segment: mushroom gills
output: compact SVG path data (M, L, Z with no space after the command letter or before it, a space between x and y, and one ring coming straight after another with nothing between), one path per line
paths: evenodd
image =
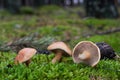
M80 42L74 47L72 55L73 61L76 63L84 63L93 67L99 62L100 58L100 50L99 49L93 42L89 41L82 41Z

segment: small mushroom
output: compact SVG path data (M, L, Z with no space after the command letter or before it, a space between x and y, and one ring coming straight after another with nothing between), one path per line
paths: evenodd
M21 63L25 62L26 66L27 64L28 66L31 61L31 59L36 53L37 52L36 49L32 48L25 48L21 49L18 53L18 54L15 59L15 64Z
M50 51L52 51L55 55L56 56L52 59L52 63L56 63L58 60L59 62L62 57L62 55L67 56L67 55L71 56L71 51L69 47L63 42L55 42L51 44L50 44L47 49Z
M80 42L74 47L72 55L74 63L75 62L76 63L80 63L80 62L84 63L93 67L99 62L100 58L100 51L98 47L96 46L97 45L90 41L82 41Z

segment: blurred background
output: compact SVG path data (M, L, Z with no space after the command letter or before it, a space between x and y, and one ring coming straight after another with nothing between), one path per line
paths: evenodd
M37 34L37 38L41 38L47 36L54 37L58 40L63 41L70 44L71 48L72 47L77 43L82 40L90 40L96 42L106 42L113 46L117 51L119 49L118 45L120 45L120 38L119 40L120 34L120 21L119 17L120 7L120 0L13 0L0 0L0 31L1 29L0 35L1 33L0 39L1 45L5 42L14 41L32 34Z
M117 7L118 8L120 4L120 0L98 0L100 1L96 0L14 0L14 2L11 0L0 0L0 7L1 11L3 9L5 9L12 13L20 13L24 12L23 9L23 7L32 8L37 8L41 6L48 5L55 5L63 7L74 7L78 6L80 7L84 7L86 15L87 16L99 18L118 18L119 14L118 11ZM22 7L22 11L21 9Z
M55 5L63 7L74 7L79 6L84 7L86 14L86 16L94 17L99 18L117 18L119 14L118 13L117 7L118 9L120 2L120 0L98 0L100 1L96 0L14 0L14 2L9 0L0 0L0 9L5 9L11 12L12 13L20 13L22 12L21 8L26 7L37 8L41 6L48 5Z

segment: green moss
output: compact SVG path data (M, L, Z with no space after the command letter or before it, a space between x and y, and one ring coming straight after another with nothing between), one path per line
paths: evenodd
M25 79L23 80L32 79L58 79L63 80L70 79L74 80L75 78L76 80L83 79L110 79L114 80L116 79L118 80L120 75L119 73L120 69L120 65L118 61L108 60L103 60L99 62L97 66L93 68L89 66L82 64L76 64L71 60L66 61L68 62L64 62L53 64L52 65L51 61L53 57L53 55L52 54L48 56L44 55L35 55L32 60L31 65L30 63L29 67L25 66L24 64L14 65L14 60L12 60L10 59L15 57L15 54L13 53L4 53L3 57L7 57L6 58L2 58L1 61L0 65L2 65L0 69L1 77L0 75L1 80L8 79ZM10 64L13 66L11 67L7 67L8 64ZM10 57L6 56L8 55L12 57ZM47 60L47 56L48 58L50 60ZM5 62L6 61L8 62Z

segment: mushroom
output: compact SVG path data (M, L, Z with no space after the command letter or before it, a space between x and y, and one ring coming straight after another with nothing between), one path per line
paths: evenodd
M96 46L97 45L90 41L82 41L80 42L74 47L72 55L73 61L76 63L81 63L81 62L91 66L93 67L99 62L100 58L100 51L98 47Z
M18 53L18 54L15 59L15 64L21 63L25 62L26 66L27 64L28 66L31 61L31 58L36 54L37 50L33 48L25 48L21 49Z
M47 49L50 51L52 51L55 55L56 56L52 59L52 63L56 63L58 60L59 62L62 57L62 55L67 56L67 55L71 56L71 51L69 47L63 42L59 41L61 42L55 42L49 45Z

